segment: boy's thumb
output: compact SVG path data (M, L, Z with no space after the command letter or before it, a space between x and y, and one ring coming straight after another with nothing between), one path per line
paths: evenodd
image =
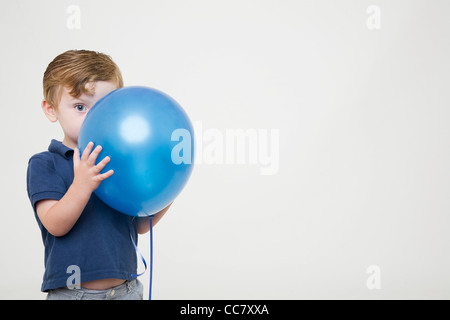
M78 147L75 147L74 149L73 158L73 162L74 166L78 165L80 161L80 155Z

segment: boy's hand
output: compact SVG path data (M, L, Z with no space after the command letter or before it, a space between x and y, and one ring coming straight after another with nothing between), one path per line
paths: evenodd
M92 193L99 185L104 180L114 174L113 169L100 175L100 172L110 160L109 156L105 158L95 166L96 159L101 151L101 147L97 146L93 152L92 149L94 144L90 142L84 151L80 159L78 147L74 149L73 164L74 162L74 179L71 185L63 197L59 200L42 200L36 203L36 211L39 218L44 226L53 236L58 237L63 236L69 232L82 213Z
M90 197L91 193L99 186L101 182L111 176L115 172L111 169L105 173L99 174L110 160L108 156L103 159L96 165L95 164L97 158L103 147L98 146L92 151L94 144L93 142L89 142L80 159L78 147L74 149L73 163L74 167L74 179L72 185L76 187L79 192L86 192L86 196Z

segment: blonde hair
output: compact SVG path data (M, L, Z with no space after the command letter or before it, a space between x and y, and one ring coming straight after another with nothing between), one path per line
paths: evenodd
M96 81L112 81L116 83L118 88L123 87L123 79L119 68L108 55L94 51L82 50L69 50L57 56L48 66L44 74L43 81L43 89L44 99L52 106L56 109L60 101L62 92L60 88L65 87L69 89L69 94L76 98L83 94L93 94L92 87L87 85Z

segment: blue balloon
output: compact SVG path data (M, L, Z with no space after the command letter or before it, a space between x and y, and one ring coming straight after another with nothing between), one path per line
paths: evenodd
M102 171L114 170L114 174L102 182L94 192L105 203L118 211L131 216L150 216L161 210L171 203L182 190L189 178L193 169L194 143L194 133L192 125L187 115L180 105L169 96L157 90L148 87L134 86L120 88L111 92L98 101L87 114L79 133L78 144L81 153L90 141L102 146L102 150L97 159L97 163L106 156L110 156L111 160Z

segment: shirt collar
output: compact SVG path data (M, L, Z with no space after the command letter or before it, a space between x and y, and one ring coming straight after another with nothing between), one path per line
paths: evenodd
M64 157L64 158L69 159L73 156L73 149L71 149L63 144L63 143L54 139L53 138L48 149L51 152L59 154Z

